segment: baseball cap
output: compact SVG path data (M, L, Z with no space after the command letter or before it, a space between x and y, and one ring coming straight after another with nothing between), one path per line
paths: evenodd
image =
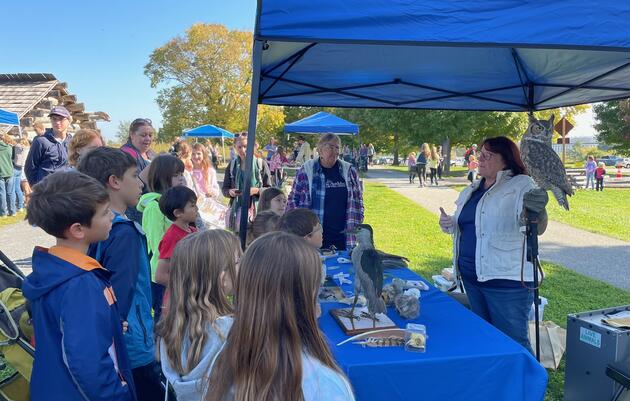
M58 115L66 118L70 118L71 116L70 112L64 107L62 106L56 106L51 109L51 110L49 114L49 117L53 115Z

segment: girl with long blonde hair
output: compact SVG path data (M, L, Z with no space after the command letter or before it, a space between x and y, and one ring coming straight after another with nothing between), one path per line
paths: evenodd
M162 369L166 377L175 390L178 401L201 400L204 392L204 379L210 363L222 346L231 327L233 308L228 298L233 292L233 285L236 281L238 261L241 255L240 243L232 233L222 230L208 230L189 235L179 242L171 259L169 311L158 324L157 331L161 338L160 349Z
M218 198L220 191L217 180L216 171L213 166L210 159L207 148L202 143L195 143L192 148L191 157L192 168L191 170L194 189L200 199L204 197L211 197Z
M243 257L236 286L235 316L233 325L224 347L211 367L205 401L276 401L281 400L302 401L353 401L354 397L348 382L334 361L326 341L317 324L317 296L321 278L321 264L318 252L302 238L289 233L273 232L256 239L248 248Z
M420 182L419 187L424 187L426 180L426 166L430 157L431 153L428 143L423 143L417 157L416 162L416 166L418 177Z
M436 146L432 145L430 149L430 154L428 162L430 171L430 175L431 185L435 184L437 187L438 183L437 170L438 169L439 159Z

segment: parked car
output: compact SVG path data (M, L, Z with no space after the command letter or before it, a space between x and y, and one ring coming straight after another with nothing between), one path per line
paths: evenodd
M450 164L452 166L464 166L465 162L465 161L464 157L457 157L453 159L451 159Z
M394 159L393 157L385 156L384 157L380 157L375 159L374 162L374 164L381 165L389 165L393 164Z
M622 165L626 168L630 168L630 157L627 157L622 159Z
M602 162L607 166L615 166L619 163L626 165L623 158L617 156L609 155L605 155L607 156L603 156L598 159L598 162Z

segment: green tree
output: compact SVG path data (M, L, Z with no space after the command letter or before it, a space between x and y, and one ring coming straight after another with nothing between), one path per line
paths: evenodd
M131 120L121 120L118 124L114 142L121 145L127 142L129 135L129 128L131 124Z
M630 100L624 100L622 101L612 101L598 104L593 107L597 121L594 128L599 132L597 136L598 140L610 146L612 150L620 154L626 155L630 155Z
M150 78L152 87L159 87L157 102L161 109L164 121L163 128L160 133L160 141L170 141L185 129L206 123L211 123L233 131L245 131L247 124L251 78L251 56L252 34L246 31L230 30L221 25L211 24L196 24L187 30L185 35L176 37L153 51L143 72Z

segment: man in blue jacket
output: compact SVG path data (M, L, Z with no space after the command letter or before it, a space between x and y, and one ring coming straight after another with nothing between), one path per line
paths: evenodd
M34 139L24 166L24 170L28 181L31 186L35 185L47 176L60 169L65 168L68 164L68 147L72 136L67 132L72 120L70 112L64 106L54 106L49 115L53 129L47 129L43 136L38 136Z

